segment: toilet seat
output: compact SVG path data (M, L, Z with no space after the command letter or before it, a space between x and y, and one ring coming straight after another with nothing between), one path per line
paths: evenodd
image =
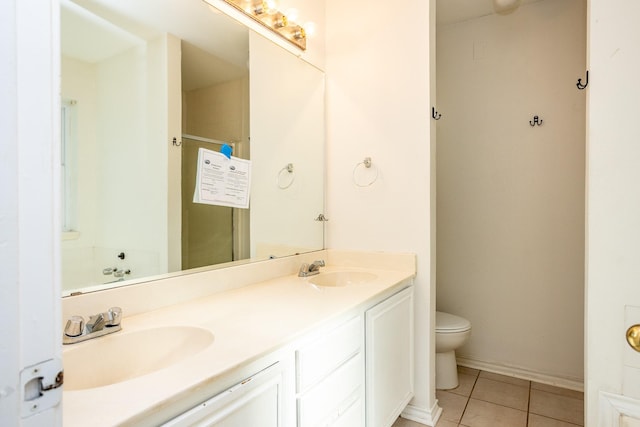
M463 332L467 331L471 329L471 323L466 319L449 313L441 312L436 311L436 333L456 333Z

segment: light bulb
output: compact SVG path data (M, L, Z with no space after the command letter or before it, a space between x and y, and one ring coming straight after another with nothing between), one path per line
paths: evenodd
M304 29L307 37L310 37L314 35L316 31L316 24L313 22L309 21L302 26Z
M268 0L266 1L265 1L267 9L267 13L272 14L277 12L277 9L278 5L276 0Z
M298 9L294 8L290 8L285 11L285 15L286 15L290 23L297 22L299 17L299 13Z

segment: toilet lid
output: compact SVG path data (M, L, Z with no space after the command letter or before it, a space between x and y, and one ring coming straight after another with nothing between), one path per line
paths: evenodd
M452 314L436 311L436 332L456 332L469 330L471 327L471 323L466 319Z

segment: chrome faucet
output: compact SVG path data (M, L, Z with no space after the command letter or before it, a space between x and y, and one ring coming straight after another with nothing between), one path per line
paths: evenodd
M89 320L85 323L83 316L72 316L67 322L64 330L63 339L63 344L71 344L80 342L106 335L121 330L122 309L119 307L111 307L108 311L89 316Z
M319 268L325 266L324 260L317 260L310 264L303 263L300 268L298 275L300 277L306 277L319 274L320 272Z

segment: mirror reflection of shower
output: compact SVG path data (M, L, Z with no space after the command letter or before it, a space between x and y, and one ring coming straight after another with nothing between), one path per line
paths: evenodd
M523 0L492 0L493 6L494 11L498 14L504 15L509 14L515 11L519 7Z

